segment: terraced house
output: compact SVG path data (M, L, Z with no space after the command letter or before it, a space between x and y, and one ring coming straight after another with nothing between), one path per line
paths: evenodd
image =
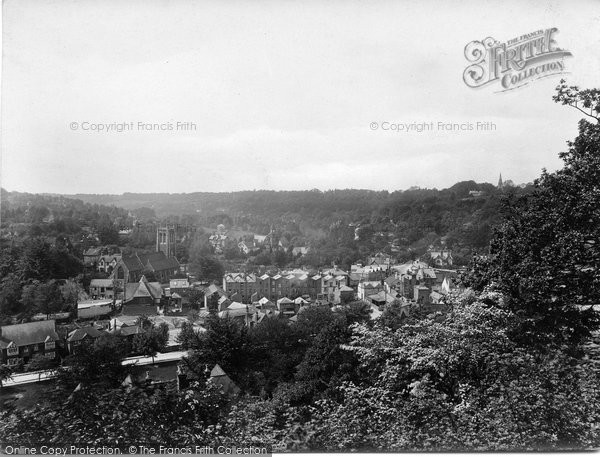
M59 339L55 329L55 320L45 320L47 321L33 322L0 327L0 339L1 363L11 366L17 365L21 361L25 363L36 354L41 354L48 358L54 359L56 356L56 343Z
M242 302L253 302L265 297L270 300L275 301L285 297L292 299L303 296L333 301L336 293L343 286L348 286L348 274L342 270L334 268L320 273L303 270L296 270L284 271L274 274L264 274L259 276L242 272L226 274L223 279L223 290L230 295L237 294Z

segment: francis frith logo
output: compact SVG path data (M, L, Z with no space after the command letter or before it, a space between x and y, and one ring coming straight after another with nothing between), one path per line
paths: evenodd
M463 77L464 81L469 87L476 88L498 82L501 87L500 92L521 87L534 80L553 75L564 73L565 69L564 58L572 56L571 52L558 47L555 38L558 28L551 28L543 30L538 30L501 43L490 36L482 41L472 41L465 46L464 55L471 64L464 70Z

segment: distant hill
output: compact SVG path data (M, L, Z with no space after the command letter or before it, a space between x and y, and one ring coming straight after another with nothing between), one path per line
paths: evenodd
M349 189L322 191L317 190L295 191L273 191L265 190L212 193L208 192L180 193L125 193L120 195L112 194L86 194L64 195L67 197L94 204L116 206L130 210L146 207L153 209L157 217L164 217L170 215L197 214L206 215L224 213L248 213L281 214L293 212L348 211L353 212L371 211L374 207L393 206L395 202L417 199L427 196L431 197L447 195L456 198L469 198L469 191L482 191L494 196L499 190L493 185L488 183L477 183L473 181L462 181L447 189L414 189L393 192L356 189Z
M273 229L277 239L284 238L291 244L300 245L311 242L322 250L328 246L331 250L343 248L357 256L371 251L384 250L398 253L404 258L425 252L429 245L442 243L458 252L465 259L474 251L480 251L487 247L494 227L501 219L501 199L508 194L523 194L530 190L531 186L497 188L493 184L464 181L442 190L413 188L403 191L376 191L360 189L289 191L245 191L225 193L127 193L120 195L99 194L53 195L36 195L2 191L4 223L48 220L51 214L55 220L98 227L102 225L125 226L137 221L154 223L167 220L189 226L204 227L208 232L222 222L229 229L266 235Z

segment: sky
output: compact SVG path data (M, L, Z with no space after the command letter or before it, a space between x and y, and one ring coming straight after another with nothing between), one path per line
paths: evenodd
M40 193L213 192L260 189L287 190L356 188L393 191L414 186L444 188L464 180L496 183L499 174L518 183L532 182L544 168L552 171L562 167L558 155L576 135L581 112L553 103L553 92L561 77L582 87L597 87L600 70L600 4L596 1L467 1L451 3L439 1L302 1L45 0L3 0L1 113L2 129L1 186L8 190ZM502 92L499 83L471 89L462 79L468 63L463 50L470 41L492 37L501 42L535 31L556 27L555 43L573 54L564 60L566 74L539 79L517 89ZM392 126L426 124L434 127L420 131L392 130ZM473 130L443 129L445 124L473 125ZM477 129L478 123L493 123L495 130Z

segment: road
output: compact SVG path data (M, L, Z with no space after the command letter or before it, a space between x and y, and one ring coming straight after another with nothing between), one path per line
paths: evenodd
M175 352L157 353L154 358L141 356L133 357L129 357L123 360L122 364L126 366L129 365L135 365L139 366L157 364L177 361L188 355L187 351L173 351ZM23 373L14 373L11 378L3 381L2 386L6 387L43 381L51 379L56 376L54 370L49 370L45 371L39 371Z

